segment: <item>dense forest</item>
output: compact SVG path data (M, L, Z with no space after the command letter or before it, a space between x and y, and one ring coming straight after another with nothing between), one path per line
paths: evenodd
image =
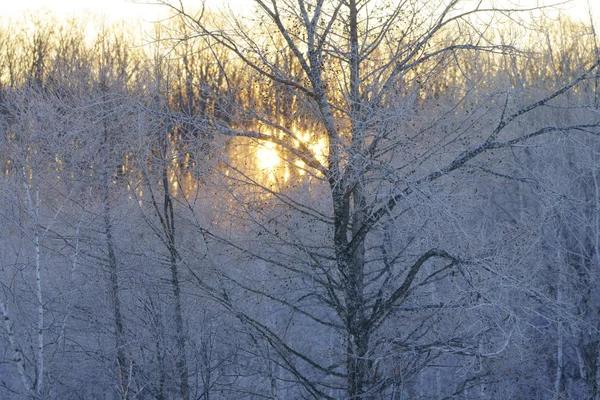
M139 36L131 26L79 20L57 21L47 14L30 15L19 21L2 21L0 32L0 301L0 399L600 399L600 45L593 24L571 20L542 8L486 8L477 2L402 0L255 0L252 13L237 15L161 0L171 16Z

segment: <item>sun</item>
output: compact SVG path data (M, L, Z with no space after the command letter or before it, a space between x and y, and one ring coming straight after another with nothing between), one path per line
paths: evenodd
M275 143L269 142L265 142L260 145L256 153L257 160L258 164L258 168L263 171L271 172L277 169L281 161L279 156L275 147Z

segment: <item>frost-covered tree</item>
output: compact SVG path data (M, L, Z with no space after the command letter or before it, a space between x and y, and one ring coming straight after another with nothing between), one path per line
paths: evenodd
M591 112L576 121L548 121L537 117L568 93L576 92L596 73L597 63L592 61L566 83L525 98L525 87L513 92L485 76L494 70L476 69L481 61L499 59L501 54L520 58L516 42L486 33L491 26L519 16L519 9L486 9L481 5L458 2L292 1L255 1L254 15L214 22L213 13L189 11L181 3L162 1L195 33L180 36L216 52L224 47L253 78L227 90L249 93L230 106L232 124L200 116L193 121L201 131L233 137L232 147L255 146L266 161L261 177L246 166L236 150L222 176L228 201L221 209L232 221L226 230L224 218L209 226L197 219L198 230L213 243L228 246L234 254L223 269L221 287L198 276L198 283L267 342L279 373L266 366L265 377L283 382L294 380L305 394L320 398L363 398L409 394L417 376L432 376L435 388L422 384L414 396L450 396L467 390L478 374L465 374L463 379L455 379L457 372L478 360L496 357L508 348L515 328L515 316L507 305L510 291L494 293L492 288L477 283L515 273L501 266L510 264L510 249L475 247L477 234L464 231L475 228L460 222L470 211L459 206L472 182L468 176L476 170L497 178L505 176L501 168L502 156L540 136L560 132L581 135L582 131L595 132L599 120ZM254 295L266 304L254 311L244 303ZM454 372L441 376L436 364L448 365ZM271 385L271 396L276 396L278 385ZM251 280L243 270L253 271ZM227 61L217 56L215 63Z

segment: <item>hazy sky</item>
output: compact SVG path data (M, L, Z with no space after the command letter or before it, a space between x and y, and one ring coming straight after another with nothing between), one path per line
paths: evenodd
M0 0L0 16L18 17L26 10L51 10L57 17L62 18L69 16L84 14L88 12L104 14L109 20L115 20L123 18L130 19L139 18L150 21L157 20L161 15L165 15L166 11L164 7L145 4L134 4L132 0ZM593 4L598 0L575 0L564 6L571 15L586 18L588 2ZM235 11L239 12L252 9L253 0L208 0L209 5L219 6L226 2L230 3ZM522 4L534 4L536 0L515 0ZM199 0L184 0L184 3L192 5L201 1ZM503 5L509 2L505 0L497 0L496 4ZM596 12L597 16L600 9L600 5L596 5ZM134 0L139 3L143 3L147 0ZM557 0L553 2L558 4L562 0ZM547 4L552 0L546 0Z
M9 17L18 17L26 11L31 11L50 10L59 18L92 13L105 15L109 20L126 19L135 19L139 18L150 21L153 21L166 14L166 8L161 6L150 4L143 4L152 2L152 0L38 0L0 0L0 16ZM250 9L252 5L252 0L208 0L207 3L214 7L220 7L224 4L230 3L234 9L241 11L240 9L246 8ZM201 1L185 0L184 3L192 5Z

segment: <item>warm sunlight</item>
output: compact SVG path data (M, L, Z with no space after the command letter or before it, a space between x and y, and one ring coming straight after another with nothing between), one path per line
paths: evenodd
M307 174L308 166L301 160L290 154L286 154L282 153L283 149L274 143L266 141L259 141L254 148L252 155L256 168L257 178L265 183L271 184L277 181L284 183L288 182L292 176L301 177ZM306 132L305 133L295 132L295 136L299 139L293 143L295 147L299 148L301 142L314 155L319 162L325 164L328 153L328 146L326 137L322 137Z
M273 172L277 168L280 163L280 158L275 148L275 144L270 142L266 142L261 144L256 154L259 169L264 172Z
M325 137L322 137L312 144L309 147L315 156L316 156L317 160L323 164L325 164L328 150L327 146L327 142Z

